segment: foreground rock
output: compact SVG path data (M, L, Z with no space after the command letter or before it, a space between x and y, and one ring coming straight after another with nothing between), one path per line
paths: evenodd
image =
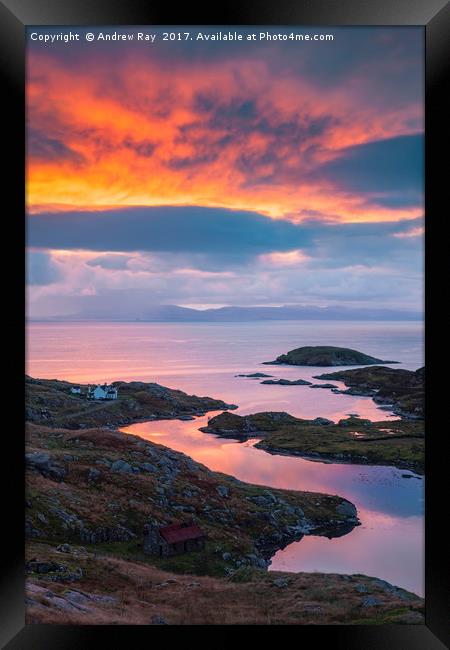
M87 400L84 394L87 392L87 386L82 386L82 395L73 395L70 390L76 385L66 381L37 379L26 377L26 419L31 422L48 426L73 429L103 426L120 426L144 419L187 418L214 410L233 409L238 407L213 398L188 395L182 391L170 389L155 383L135 382L114 382L114 386L118 388L119 399L106 401Z
M323 418L308 420L296 418L286 413L266 412L243 416L225 412L210 419L207 426L199 430L229 438L245 440L251 437L263 438L255 446L270 453L301 456L317 460L332 460L336 462L348 462L361 464L390 465L423 473L424 469L424 423L420 421L406 421L402 420L373 422L369 420L353 417L340 420L337 424Z
M424 624L424 601L411 593L378 579L361 575L350 576L334 574L265 572L248 566L235 570L225 578L173 574L141 562L90 553L81 559L83 578L75 583L47 582L44 576L28 576L26 585L27 623L90 625L114 624L149 625L254 625L393 624ZM58 555L50 544L29 542L27 552L40 556L48 562L59 561Z
M385 361L375 358L352 349L329 346L307 346L294 349L285 354L282 354L273 361L264 363L268 365L274 365L283 364L303 366L342 366L365 365L384 363L399 363L396 361Z
M413 371L377 366L370 368L355 369L324 374L314 377L318 379L328 379L341 381L350 388L339 392L352 395L369 396L378 404L386 406L396 414L406 418L423 419L424 413L425 367Z

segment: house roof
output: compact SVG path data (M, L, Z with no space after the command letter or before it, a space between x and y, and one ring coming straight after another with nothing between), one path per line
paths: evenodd
M174 524L160 528L159 532L167 543L171 544L204 537L205 533L195 524L193 523L188 525L178 524Z

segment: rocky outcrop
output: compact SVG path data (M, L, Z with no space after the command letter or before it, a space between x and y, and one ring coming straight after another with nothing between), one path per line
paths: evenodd
M311 385L311 382L301 379L294 380L280 379L275 379L277 380L271 379L273 380L265 380L259 383L262 383L260 384L277 385L287 386L292 385Z
M273 431L283 426L296 423L300 420L284 412L266 412L244 416L240 416L233 413L224 412L209 419L206 427L201 427L199 430L203 432L210 433L230 438L243 438L247 439L259 433L267 431Z
M210 418L206 427L201 427L199 430L206 433L210 433L229 438L244 438L255 437L258 435L278 431L284 428L294 427L300 425L317 425L321 426L334 425L333 421L326 418L320 417L309 420L295 417L285 412L264 412L248 415L241 416L233 413L224 412L216 416Z
M341 381L350 388L341 392L345 394L364 396L370 396L377 404L388 406L396 414L408 419L422 419L424 415L425 367L415 371L396 369L380 366L356 369L323 374L315 377L317 379L328 379Z
M196 562L212 563L215 571L234 567L236 559L251 555L251 565L260 568L267 566L273 552L306 534L331 535L350 531L358 522L355 509L344 513L337 508L347 501L341 497L264 488L244 483L224 474L216 474L184 454L118 431L99 429L72 431L29 425L27 436L31 450L26 453L35 461L27 469L27 518L26 531L29 539L53 542L58 551L70 554L73 545L79 543L110 549L112 544L121 543L121 553L142 546L144 525L151 518L164 525L195 520L211 541L199 560L199 554L192 553L192 573L196 570ZM56 491L47 468L59 463L61 458L70 458L65 467L64 490ZM231 563L221 560L222 566L218 570L214 547L222 544L233 559ZM269 413L272 426L294 419L286 413ZM52 449L51 454L37 447L46 445ZM46 468L44 473L36 471L35 466ZM225 412L225 416L233 417L232 413Z
M73 568L63 564L52 561L41 561L37 559L34 559L27 562L26 561L25 570L27 574L36 574L40 576L44 575L46 579L51 582L71 582L79 580L83 577L83 570L79 567Z
M98 614L98 606L110 606L118 601L117 597L104 594L95 594L73 588L65 589L62 593L54 591L48 587L31 582L33 576L29 576L29 581L25 584L26 596L26 604L28 608L53 612L55 616L62 615L62 617L74 614L80 615L93 614ZM70 580L60 580L55 582L70 582Z
M327 389L334 389L338 387L332 384L326 383L324 384L311 384L310 387L316 389L316 388Z
M207 433L211 433L224 437L244 440L257 437L261 439L254 446L273 454L301 456L316 460L331 460L335 462L346 462L362 464L387 465L410 469L420 473L424 471L424 427L422 422L410 422L401 420L373 422L353 415L342 419L335 423L328 419L319 417L312 420L296 418L286 413L266 412L243 416L224 412L210 419L207 426L199 429Z
M181 391L170 389L155 383L135 382L113 382L113 386L118 389L118 399L106 401L87 400L87 386L81 386L81 395L72 394L71 390L74 384L65 381L38 379L26 377L26 421L47 426L69 429L91 428L97 426L115 427L146 419L190 419L196 415L203 415L209 411L215 410L236 409L236 405L226 403L221 400L187 394Z
M239 374L235 376L238 377L242 377L251 378L253 379L270 377L273 375L269 375L264 373L258 372L254 372L256 373L246 374Z
M25 453L25 462L26 466L40 473L44 476L59 482L63 480L67 472L64 466L55 463L54 459L48 453L39 451L38 452Z
M399 363L396 361L384 361L352 349L329 346L306 346L294 349L285 354L281 355L271 362L263 362L269 365L273 365L284 364L302 366L343 366L366 365L385 363Z
M227 624L292 625L293 621L300 625L353 624L390 624L424 624L424 601L413 594L381 580L363 575L350 576L337 574L268 572L263 570L254 554L241 555L233 561L227 551L217 548L216 557L231 562L227 576L219 577L183 575L164 572L150 565L108 556L88 557L82 562L86 578L75 584L46 583L45 579L30 574L26 584L27 623L94 625L104 624L161 625L222 625ZM41 552L51 561L54 554L52 548L41 545ZM98 585L92 585L92 574L103 576ZM121 597L125 586L126 598Z

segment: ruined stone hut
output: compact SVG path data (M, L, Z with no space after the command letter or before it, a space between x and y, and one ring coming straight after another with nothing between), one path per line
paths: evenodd
M193 522L187 523L177 523L161 527L157 523L151 522L144 526L144 534L143 549L146 554L165 557L204 549L206 536L199 526Z

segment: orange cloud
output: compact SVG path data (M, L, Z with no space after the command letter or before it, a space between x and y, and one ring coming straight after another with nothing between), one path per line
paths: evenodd
M47 210L94 209L125 206L192 205L254 210L270 217L302 221L312 212L346 222L391 221L416 218L422 213L421 207L412 206L399 210L369 202L365 196L345 190L330 182L307 179L316 166L336 159L346 147L411 132L411 124L420 121L422 108L418 105L381 107L358 101L352 86L322 89L297 73L274 74L267 62L257 59L203 61L186 66L181 59L171 63L170 69L149 58L126 56L112 66L101 59L89 65L65 65L55 58L35 52L29 56L27 91L28 131L27 177L27 203L30 213Z

